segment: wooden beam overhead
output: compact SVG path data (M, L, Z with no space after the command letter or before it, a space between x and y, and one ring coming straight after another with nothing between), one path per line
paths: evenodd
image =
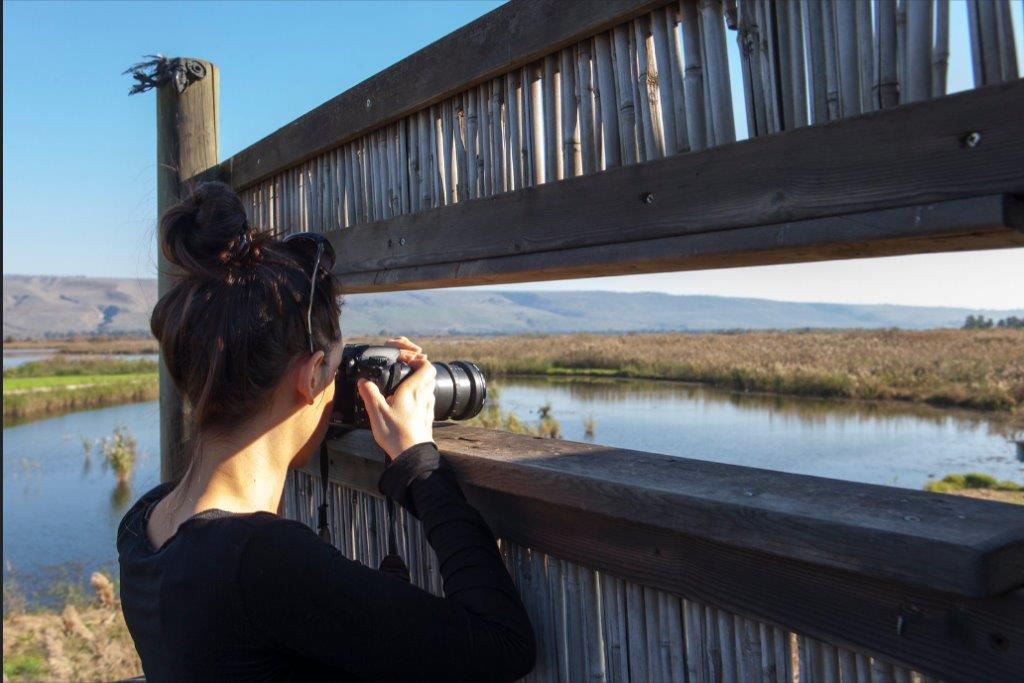
M330 100L221 163L216 175L239 190L357 137L489 79L502 74L670 2L666 0L517 0L507 3L433 43Z
M1024 80L834 122L464 202L327 233L340 257L335 270L348 292L376 291L826 259L922 252L1024 246L1019 200L983 195L1024 195L1024 136L1019 135L1019 113L1024 110ZM972 131L981 137L976 146L965 143Z

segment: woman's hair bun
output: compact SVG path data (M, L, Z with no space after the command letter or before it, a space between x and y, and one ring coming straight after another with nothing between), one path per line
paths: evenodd
M166 211L161 220L162 250L167 260L194 276L219 279L229 275L232 267L258 255L259 250L255 235L249 226L243 204L232 188L223 182L210 181L196 185L179 204Z

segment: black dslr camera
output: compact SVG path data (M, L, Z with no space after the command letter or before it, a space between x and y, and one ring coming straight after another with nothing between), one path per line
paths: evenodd
M331 425L365 427L369 424L364 404L357 390L357 379L363 378L376 384L385 397L393 393L413 369L399 359L400 350L391 346L345 345L336 380L336 390ZM435 421L469 419L479 414L486 399L486 381L480 369L473 363L466 361L453 361L449 363L433 362L436 373L435 402Z

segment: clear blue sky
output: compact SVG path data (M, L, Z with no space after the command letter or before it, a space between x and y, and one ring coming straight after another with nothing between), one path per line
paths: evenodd
M502 3L493 1L463 0L451 2L4 2L3 223L4 273L63 274L151 277L155 275L155 95L126 96L131 80L120 72L147 53L208 58L221 68L221 155L224 159L349 87ZM963 255L924 256L533 284L532 288L641 290L755 296L785 299L907 303L1005 308L1024 305L1019 273L1024 271L1024 249ZM971 87L963 3L953 0L950 90ZM1013 14L1020 39L1021 2L1013 2ZM735 40L728 42L735 64Z

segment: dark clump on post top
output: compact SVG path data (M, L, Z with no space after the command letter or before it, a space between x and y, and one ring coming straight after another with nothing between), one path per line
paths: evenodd
M304 255L280 240L251 230L241 200L227 184L209 181L192 188L184 200L167 210L160 220L161 250L168 261L183 271L173 288L158 301L151 318L151 331L158 340L171 377L183 398L189 402L195 428L201 430L244 421L256 411L293 362L309 350L306 323L313 263ZM312 313L312 337L315 348L326 352L340 340L338 285L333 276L320 269Z

